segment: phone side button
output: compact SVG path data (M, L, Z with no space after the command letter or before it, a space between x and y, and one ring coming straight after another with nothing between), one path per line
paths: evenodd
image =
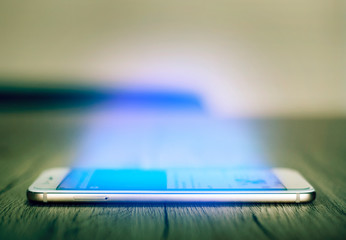
M85 202L92 201L90 202L99 201L107 201L109 198L105 195L98 196L82 195L75 195L74 198L75 201L87 201Z
M300 194L298 192L296 195L296 203L300 203Z

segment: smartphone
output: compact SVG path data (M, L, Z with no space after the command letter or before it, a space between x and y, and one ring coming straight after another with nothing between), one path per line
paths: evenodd
M47 203L52 202L242 202L265 203L300 203L314 201L316 194L314 188L295 170L283 168L265 169L143 169L80 169L57 168L44 171L32 185L27 189L27 196L29 200Z

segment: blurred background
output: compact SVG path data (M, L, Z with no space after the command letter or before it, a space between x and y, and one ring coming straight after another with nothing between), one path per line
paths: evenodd
M2 0L0 4L0 69L1 85L21 87L45 87L70 86L98 88L139 87L190 91L200 95L212 110L227 116L300 117L311 116L346 116L345 28L346 19L345 2L341 0L276 1L272 0L260 1L251 0L233 1L154 1L122 0L112 1L104 0L46 1L42 0L24 1Z
M346 114L346 73L345 68L346 44L346 4L343 0L269 1L241 0L233 1L141 1L137 0L117 1L99 0L52 1L36 0L30 1L2 0L0 4L0 107L4 113L15 112L3 126L7 127L17 121L29 121L31 115L24 115L23 110L39 110L41 117L32 117L31 131L40 132L43 115L52 122L68 118L70 113L83 112L77 125L81 128L77 158L92 166L96 159L114 159L114 152L130 166L168 166L174 162L180 166L195 165L201 162L217 165L213 158L218 158L221 166L229 159L238 159L236 164L247 163L257 164L264 157L260 138L249 122L240 119L344 118ZM237 119L225 124L224 119ZM69 112L53 112L63 109Z

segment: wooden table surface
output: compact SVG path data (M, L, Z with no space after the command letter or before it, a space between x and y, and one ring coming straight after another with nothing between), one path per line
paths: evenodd
M39 112L1 113L0 120L0 239L209 239L345 239L346 233L345 200L346 200L346 119L264 120L246 120L257 132L256 136L261 144L261 150L268 164L273 167L290 167L299 170L317 190L317 198L314 202L306 204L176 204L169 203L153 204L134 203L130 204L41 204L29 202L26 198L26 189L44 169L55 167L65 167L71 164L70 160L73 155L74 143L81 135L82 128L81 119L74 114L60 114L56 112Z

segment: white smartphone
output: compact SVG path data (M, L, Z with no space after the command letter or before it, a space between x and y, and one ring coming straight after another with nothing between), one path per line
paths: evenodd
M270 203L298 203L309 202L315 199L316 194L314 189L298 172L291 169L280 168L270 169L148 169L76 169L58 168L44 171L28 189L27 196L29 200L46 202L247 202Z

